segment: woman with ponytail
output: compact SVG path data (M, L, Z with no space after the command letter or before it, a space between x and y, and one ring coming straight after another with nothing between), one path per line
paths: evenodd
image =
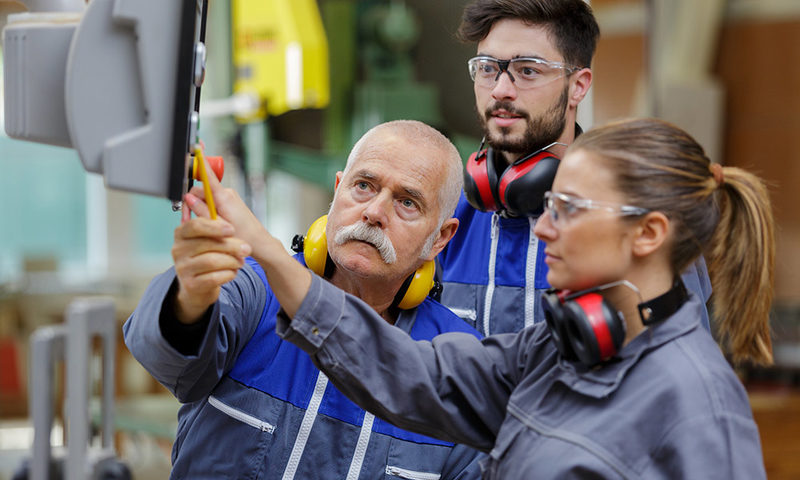
M615 123L592 131L577 139L571 151L588 153L613 171L617 190L624 193L625 203L664 214L673 225L670 265L672 275L678 275L702 253L708 261L713 290L711 301L716 332L735 361L750 361L760 364L772 364L769 315L773 294L775 251L774 224L767 188L758 177L740 168L723 166L709 161L700 145L688 134L674 126L657 120L645 119Z
M512 334L497 334L482 339L450 332L419 343L381 319L368 305L301 269L287 270L284 251L277 247L260 259L286 315L279 316L277 332L304 350L339 389L366 410L402 428L486 451L482 475L488 479L642 478L765 479L758 432L745 390L722 351L734 360L768 364L772 361L769 322L775 252L774 227L767 189L757 177L741 169L711 163L693 137L673 125L652 118L618 122L584 133L571 145L561 163L534 232L544 243L550 289L542 298L547 320ZM684 287L679 274L702 253L709 262L713 289L713 324L722 349L701 322L703 302ZM292 281L295 289L279 287Z

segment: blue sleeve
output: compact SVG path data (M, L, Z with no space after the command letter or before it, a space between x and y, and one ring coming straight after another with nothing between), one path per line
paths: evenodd
M177 279L173 268L156 277L149 285L135 310L123 326L124 341L129 350L151 375L169 390L182 402L190 402L206 397L226 372L231 369L239 354L256 329L265 305L272 297L268 295L259 277L249 265L245 265L239 272L235 279L223 286L218 300L211 309L209 324L196 355L184 355L173 347L163 336L159 324L159 316L172 314L162 310L172 283Z

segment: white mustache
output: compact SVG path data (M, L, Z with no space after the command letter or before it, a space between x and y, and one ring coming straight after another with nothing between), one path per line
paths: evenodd
M370 244L376 248L386 264L393 264L396 260L396 251L391 241L381 229L376 226L371 226L361 221L351 225L338 228L335 235L334 241L338 246L352 240L362 241Z

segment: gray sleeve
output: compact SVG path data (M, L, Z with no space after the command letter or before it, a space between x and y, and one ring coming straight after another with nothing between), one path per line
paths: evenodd
M487 452L491 449L504 418L509 397L523 370L523 349L520 344L521 335L498 335L481 341L469 334L454 332L442 334L430 341L414 341L405 332L388 324L365 303L314 276L309 292L291 322L283 314L278 317L277 331L285 339L294 343L309 354L314 362L344 394L364 409L402 428L456 443L468 445Z
M123 326L124 341L129 350L151 375L168 389L182 402L190 402L206 397L222 377L233 365L240 352L257 327L266 301L266 292L263 284L251 267L246 264L239 272L235 279L223 286L219 300L212 306L208 327L196 355L184 355L174 348L163 336L159 324L160 315L172 315L162 310L175 277L174 267L156 277L149 285L135 310Z
M766 475L757 427L751 419L731 413L716 414L684 419L665 434L660 449L653 453L650 469L643 472L642 478L664 479L683 478L696 478L726 480L754 480L765 479Z

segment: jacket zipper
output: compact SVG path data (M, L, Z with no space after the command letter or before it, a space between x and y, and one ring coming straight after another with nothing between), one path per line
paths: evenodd
M268 433L272 434L275 430L275 426L243 412L224 403L212 395L208 399L208 403L223 413L241 422Z
M524 326L527 327L533 325L535 317L535 284L536 264L539 242L533 232L536 223L536 219L529 217L529 243L527 251L526 266L525 275L526 275L524 292L525 296L524 305Z
M483 317L483 333L486 337L491 334L490 329L490 320L493 297L495 286L495 276L496 260L499 231L499 216L496 212L492 215L491 224L491 240L490 255L488 269L488 274L489 280L486 291L485 297Z
M440 474L434 473L414 471L394 466L387 466L385 472L388 475L410 480L438 480L442 477Z
M308 405L305 412L291 453L282 477L283 480L290 480L294 479L302 456L314 423L328 383L328 379L323 373L319 372L315 383L315 387Z
M366 454L374 421L374 416L366 411L355 450L348 473L346 480L356 480L359 478Z

